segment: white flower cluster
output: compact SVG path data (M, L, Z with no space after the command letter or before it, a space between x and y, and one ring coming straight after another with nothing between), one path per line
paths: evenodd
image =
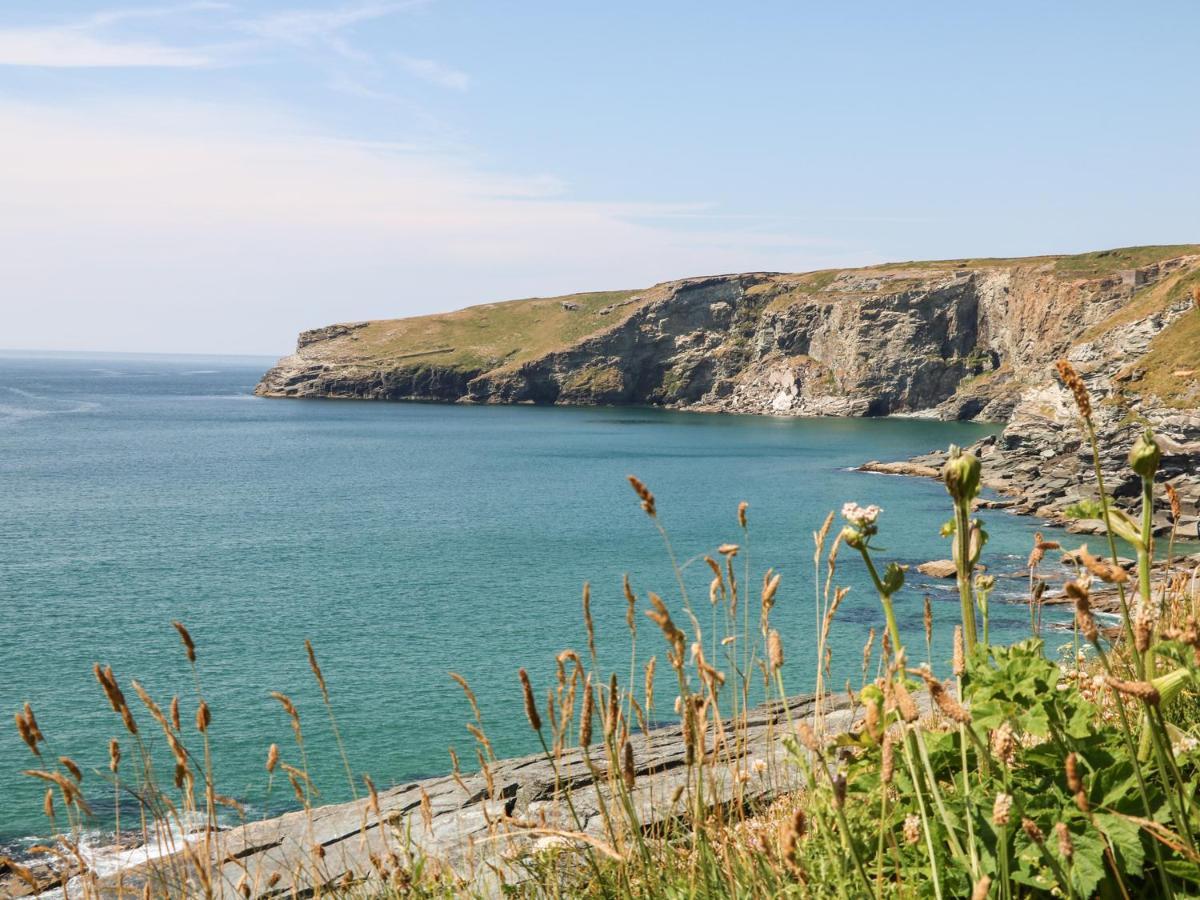
M873 525L883 510L874 504L866 507L861 507L857 503L847 502L842 509L842 515L847 521L860 528Z

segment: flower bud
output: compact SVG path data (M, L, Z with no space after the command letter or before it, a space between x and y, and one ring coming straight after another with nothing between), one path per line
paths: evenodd
M904 583L905 577L905 567L900 566L895 563L890 563L885 570L882 582L884 590L889 596L893 595L900 590Z
M862 532L852 526L847 525L841 530L841 541L853 549L860 549L863 545L864 538Z
M1152 430L1147 428L1138 438L1130 452L1128 459L1130 467L1143 479L1152 480L1158 469L1162 454Z
M943 467L942 476L948 492L956 502L965 502L973 499L979 494L981 465L978 457L971 453L964 453L956 444L949 447L949 457Z

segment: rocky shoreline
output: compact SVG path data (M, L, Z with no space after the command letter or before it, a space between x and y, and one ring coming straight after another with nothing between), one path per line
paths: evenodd
M439 861L450 881L488 896L502 896L504 886L527 878L521 860L564 840L559 831L582 833L586 840L604 840L603 805L612 798L603 752L597 747L588 764L578 747L562 751L555 768L542 754L490 762L487 772L429 778L378 792L378 797L293 812L215 833L210 858L211 897L217 900L316 896L323 888L349 884L380 887L391 876L401 877L418 855ZM799 768L789 764L780 738L790 722L806 721L815 726L815 699L810 694L753 708L738 727L743 740L721 744L722 775L706 787L706 803L713 805L763 802L801 787ZM644 828L665 824L686 812L679 795L687 778L681 727L671 725L629 736L636 765L632 800ZM191 852L184 849L94 880L89 896L105 900L140 895L145 885L177 897L200 891L193 861L203 845L201 837L194 837ZM845 695L828 695L823 705L822 726L833 735L851 730L856 710ZM0 873L0 889L6 897L33 894L20 879ZM82 895L83 876L76 875L67 885L67 896ZM715 749L718 734L734 732L731 721L724 722L724 732L712 730L706 743ZM561 788L569 784L572 810L565 807ZM43 871L46 892L61 886Z

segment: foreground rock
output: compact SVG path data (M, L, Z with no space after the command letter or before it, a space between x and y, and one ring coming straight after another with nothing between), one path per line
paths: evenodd
M291 813L214 835L217 846L211 856L213 895L218 898L311 896L325 886L349 883L380 884L380 870L388 871L392 855L400 866L411 865L413 851L437 860L472 889L499 896L502 884L523 879L521 857L565 839L550 833L557 830L581 833L607 844L601 805L613 799L604 767L592 770L576 748L563 753L557 774L542 754L498 762L490 766L491 786L482 774L427 779L380 792L378 815L365 800ZM706 803L747 803L799 788L798 768L786 763L781 738L790 720L811 719L814 710L811 696L756 708L749 714L744 743L729 742L720 753L719 775L706 787ZM687 779L680 728L666 727L632 739L636 771L633 803L643 827L669 822L685 813L687 800L677 795ZM185 885L197 891L196 872L183 853L100 880L100 897L137 896L147 882L157 891L180 895ZM852 712L845 697L827 698L824 717L827 730L836 733L850 729ZM574 813L567 809L556 786L569 785Z

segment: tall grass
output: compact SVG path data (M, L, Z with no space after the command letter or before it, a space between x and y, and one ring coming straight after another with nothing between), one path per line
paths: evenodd
M928 606L922 636L909 633L893 610L907 573L876 549L888 521L878 507L846 503L838 530L832 512L813 537L816 700L805 708L788 699L788 650L771 620L781 578L770 569L752 583L749 516L745 503L736 510L741 539L703 558L712 575L707 601L690 598L654 494L636 477L629 481L675 572L674 596L638 595L624 583L631 654L628 672L605 672L598 666L588 588L582 594L588 653L559 653L552 684L540 685L522 668L514 682L554 783L550 804L489 817L492 845L467 865L431 853L435 809L422 787L418 809L392 817L369 778L360 785L365 865L339 876L313 832L315 795L299 712L285 693L273 694L294 730L294 748L266 752L267 781L285 777L311 837L309 849L267 874L248 865L233 894L269 897L293 885L327 897L444 896L484 893L537 897L1042 897L1185 897L1200 893L1200 752L1195 738L1200 642L1195 575L1156 569L1152 514L1160 453L1152 433L1141 435L1128 458L1142 485L1142 516L1128 515L1106 497L1087 388L1065 360L1058 365L1095 459L1099 510L1109 533L1107 561L1080 547L1066 592L1075 607L1072 653L1064 661L1048 655L1042 635L1040 561L1059 546L1037 535L1029 561L1030 635L1007 647L990 641L989 604L994 582L981 565L988 537L972 508L981 486L979 458L952 447L942 475L951 503L943 534L951 544L960 602L952 658L934 664ZM129 874L134 896L229 896L218 822L239 804L217 792L196 648L184 626L176 623L193 676L195 723L183 723L176 698L164 710L135 680L129 683L145 711L132 709L114 672L97 665L95 677L127 736L111 743L107 777L115 794L134 800L142 839L167 851L167 859ZM16 726L36 762L25 774L45 782L49 839L39 851L57 860L79 895L96 898L124 877L103 884L88 872L79 842L90 813L74 761L53 755L30 706L16 713ZM828 691L830 629L845 594L836 581L844 553L868 573L886 626L867 636L859 685L835 696ZM677 729L651 729L656 658L638 670L639 610L658 631L659 653L672 674ZM501 799L492 775L497 763L474 692L464 678L454 675L472 709L476 760L489 797ZM1116 590L1120 627L1110 640L1103 637L1092 604L1100 588ZM331 696L311 643L305 649L344 762L345 757ZM174 762L173 774L158 771L149 742L156 730ZM1134 546L1138 562L1132 579L1117 558L1116 537ZM10 861L15 876L42 888L46 879ZM770 702L766 713L750 709L759 690ZM454 777L465 796L470 790L453 755ZM360 789L347 762L344 769L353 795ZM674 752L680 765L655 767Z

